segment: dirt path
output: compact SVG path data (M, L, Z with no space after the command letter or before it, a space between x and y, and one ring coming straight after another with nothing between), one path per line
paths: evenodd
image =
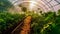
M27 16L29 17L25 18L23 26L21 31L20 34L29 34L30 32L30 28L31 20L31 16Z

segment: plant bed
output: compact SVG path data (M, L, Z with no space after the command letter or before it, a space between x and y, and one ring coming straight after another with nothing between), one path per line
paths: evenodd
M50 12L47 12L40 15L37 14L35 14L32 16L32 23L31 23L31 34L60 34L60 11L58 11L58 13L56 14L56 12L52 12L50 11ZM57 14L58 14L58 15Z
M10 34L13 29L19 24L20 24L20 22L24 17L26 15L20 14L22 15L18 14L13 14L6 12L0 12L0 34Z

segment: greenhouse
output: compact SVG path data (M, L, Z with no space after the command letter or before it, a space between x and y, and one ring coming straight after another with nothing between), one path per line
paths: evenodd
M60 0L0 0L0 34L60 34Z

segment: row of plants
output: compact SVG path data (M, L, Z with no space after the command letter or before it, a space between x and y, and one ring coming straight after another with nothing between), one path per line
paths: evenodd
M25 17L25 14L19 14L15 13L13 14L10 12L9 14L9 9L14 6L12 4L9 0L0 0L0 34L10 34L11 33L10 30L12 31L19 23L20 25L20 21Z
M30 14L32 17L31 27L32 29L31 34L60 34L60 10L58 10L57 13L53 11L51 11L44 13L40 12L40 14L36 13L32 13Z
M22 14L12 14L8 12L0 12L0 34L4 33L4 31L6 31L11 28L12 28L19 23L20 23L20 22L24 17L26 15Z

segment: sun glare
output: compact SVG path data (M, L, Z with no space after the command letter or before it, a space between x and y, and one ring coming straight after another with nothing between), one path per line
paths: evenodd
M34 7L35 5L33 4L37 2L34 1L31 1L29 5L29 9L32 10Z

